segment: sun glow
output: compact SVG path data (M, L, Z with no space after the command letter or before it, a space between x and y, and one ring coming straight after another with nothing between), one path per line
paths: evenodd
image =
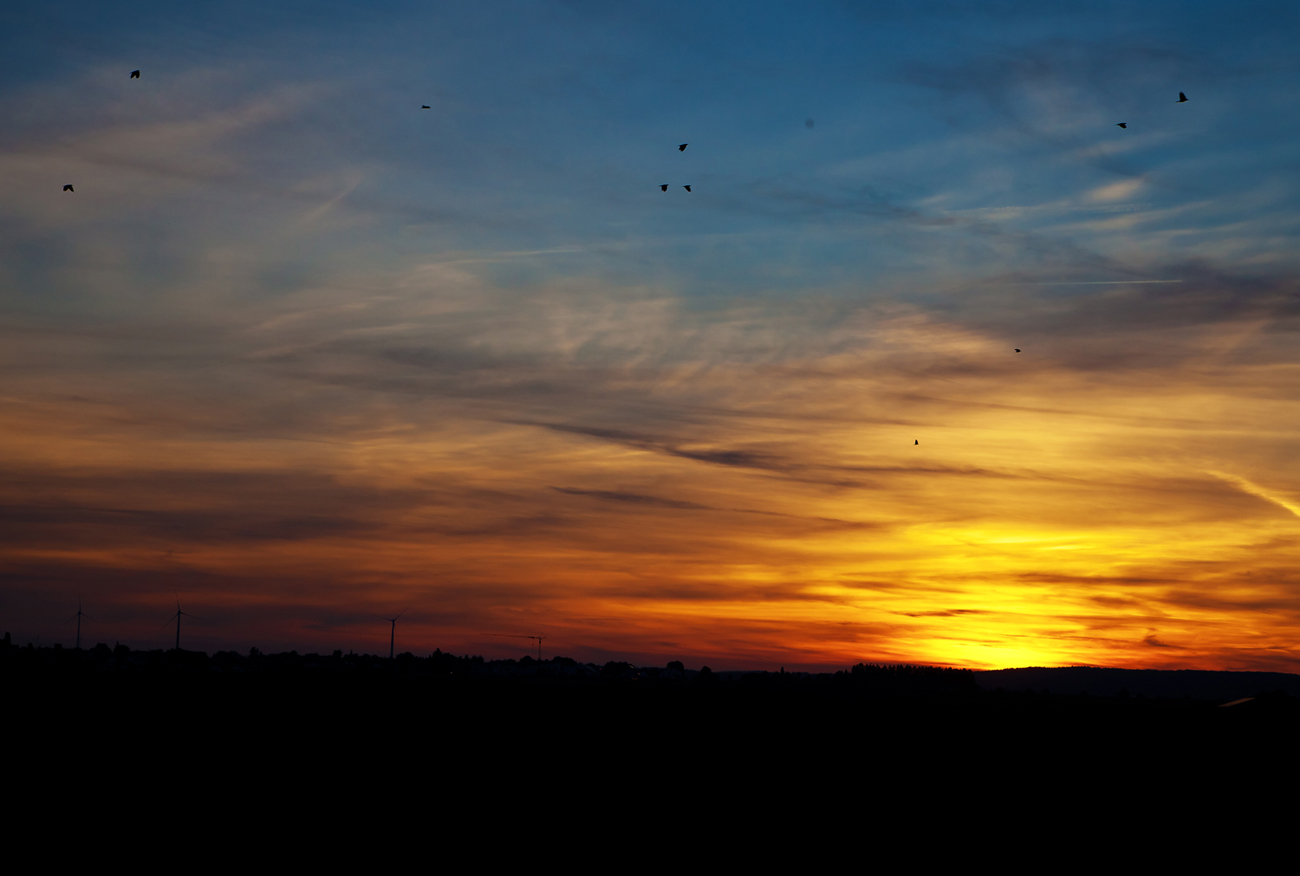
M996 16L943 3L908 16L790 3L687 46L632 3L555 14L548 4L523 4L507 21L482 4L407 4L378 19L332 3L309 23L238 15L213 28L178 5L175 17L146 16L141 44L172 48L145 63L107 56L96 13L0 28L23 51L64 60L0 84L11 132L0 143L0 603L15 635L51 639L82 596L106 641L165 646L164 620L183 599L197 648L384 649L394 612L408 648L506 656L520 642L492 634L546 635L547 650L593 661L685 659L717 668L840 668L865 659L1001 667L1030 663L1285 669L1300 668L1300 364L1294 170L1293 39L1265 21L1226 30L1202 16L1125 9L1126 34L1179 49L1154 54L1123 49L1108 18L1030 4ZM1195 75L1208 84L1177 104L1172 81ZM669 53L692 75L663 76Z

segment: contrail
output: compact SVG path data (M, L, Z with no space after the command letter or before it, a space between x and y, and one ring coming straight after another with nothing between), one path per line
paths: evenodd
M503 261L511 259L554 254L577 253L586 251L584 247L566 247L552 249L521 251L509 251L501 252L488 256L460 258L434 262L433 264L442 265L449 265L473 263L486 263Z
M1207 470L1208 473L1236 486L1244 492L1258 497L1275 504L1287 510L1296 516L1300 518L1300 507L1284 498L1239 476L1211 470Z
M1185 282L1180 279L1171 279L1169 280L1128 280L1106 281L1060 281L1036 282L992 283L988 285L1036 286L1107 285L1161 284L1173 284Z

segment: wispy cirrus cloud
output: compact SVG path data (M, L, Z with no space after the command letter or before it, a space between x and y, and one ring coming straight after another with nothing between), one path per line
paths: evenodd
M1289 42L1271 33L1197 30L1195 14L1136 13L1117 38L1091 12L818 10L750 19L742 36L722 10L691 11L705 36L675 40L674 7L585 10L539 5L510 22L467 7L393 10L356 19L346 10L247 10L226 40L182 9L152 32L188 48L150 60L136 82L101 55L0 89L12 123L0 137L0 175L10 184L0 217L0 605L20 636L55 636L68 593L94 601L104 636L144 646L159 641L158 609L181 595L195 615L195 646L380 647L372 615L410 605L407 646L505 654L509 646L483 632L544 631L556 648L583 659L693 659L715 666L832 666L869 658L995 666L1065 663L1293 668L1296 664L1295 403L1300 302L1290 184Z

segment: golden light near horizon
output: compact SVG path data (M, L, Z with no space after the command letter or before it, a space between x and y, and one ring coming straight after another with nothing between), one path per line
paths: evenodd
M1215 408L1202 385L1183 398L1166 379L1153 394L1138 385L1106 397L978 339L934 329L918 335L910 318L897 333L885 319L859 354L783 362L756 393L737 369L700 363L686 384L650 370L620 378L652 410L696 410L689 419L635 433L594 427L576 430L531 413L440 402L426 425L413 428L371 403L367 428L328 441L270 436L233 442L218 432L159 441L140 432L146 417L70 402L6 421L5 454L34 469L78 474L80 503L94 506L97 477L158 514L239 514L250 498L245 491L214 497L211 485L190 497L148 487L152 478L269 480L295 485L280 495L258 485L257 503L314 529L314 491L336 515L340 496L358 496L342 527L300 539L204 544L205 538L10 550L10 560L149 569L162 576L215 575L230 581L229 609L284 602L285 590L347 612L359 585L370 602L403 602L469 616L477 628L545 624L553 640L615 653L628 635L720 662L732 658L826 665L863 660L912 660L987 668L1029 664L1222 665L1224 652L1250 666L1289 656L1296 619L1246 607L1276 595L1277 584L1258 577L1261 555L1280 568L1293 559L1299 522L1285 494L1210 466L1242 463L1238 430L1204 413ZM921 356L947 356L947 377L900 377L887 359L904 364ZM963 375L962 356L974 362L997 356L1009 361L996 375ZM112 474L122 469L152 473L135 484ZM446 624L434 621L421 636L448 638Z
M170 23L132 50L155 52L138 81L106 73L120 59L96 56L0 89L19 124L0 148L7 239L0 242L0 593L17 635L53 637L71 594L85 593L114 641L153 642L156 610L183 596L204 647L379 648L373 617L409 607L400 635L414 648L505 654L515 644L487 634L546 632L548 647L583 659L688 660L726 667L840 667L867 659L993 668L1033 664L1295 669L1300 628L1300 370L1295 215L1283 145L1294 141L1287 88L1211 77L1246 56L1289 57L1290 42L1271 32L1238 37L1137 11L1127 28L1196 49L1159 57L1117 50L1106 27L1046 8L994 21L974 11L848 21L837 11L774 12L737 41L723 12L709 11L727 49L667 46L656 28L626 9L577 15L559 30L542 6L501 23L471 9L405 10L365 25L339 9L268 32L234 21L240 40L172 53ZM423 32L483 35L434 59L406 39ZM561 50L575 36L618 48L618 64ZM689 83L663 81L660 55L671 48L694 70ZM766 63L739 82L728 58L759 50ZM933 35L954 22L981 38L953 46ZM1193 99L1166 101L1173 80Z

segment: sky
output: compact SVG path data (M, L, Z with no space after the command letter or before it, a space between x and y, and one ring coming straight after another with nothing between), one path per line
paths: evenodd
M0 14L0 537L0 624L20 642L73 644L80 601L84 642L170 647L179 602L185 648L384 652L396 613L397 649L520 657L541 634L545 655L730 669L836 669L866 660L996 668L1037 664L1300 671L1300 112L1300 8L1288 3L850 3L316 3L10 2Z

